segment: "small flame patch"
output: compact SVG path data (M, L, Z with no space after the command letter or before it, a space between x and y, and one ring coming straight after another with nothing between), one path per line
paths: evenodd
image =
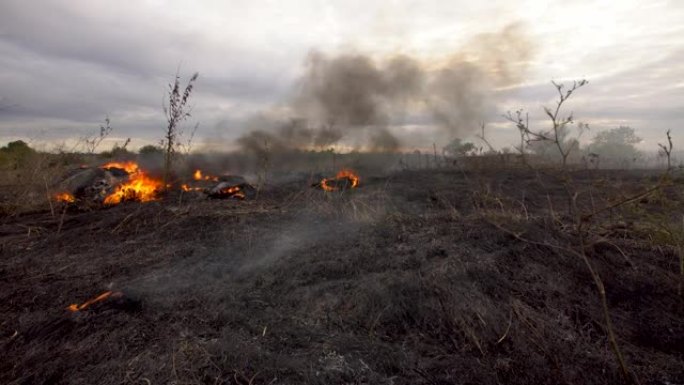
M342 169L344 170L339 171L335 178L333 179L324 178L320 183L322 189L329 192L336 191L340 190L340 186L347 184L348 188L356 188L359 183L359 179L358 175L351 170L347 169Z
M110 162L106 164L101 166L100 168L104 169L117 168L125 170L127 173L132 174L137 173L140 169L139 170L139 165L135 162L131 161L128 161L124 162Z
M219 178L215 176L208 175L204 175L200 169L198 169L194 172L193 177L193 179L198 181L202 180L211 181L218 181Z
M200 187L194 187L190 186L187 184L182 184L181 186L181 190L185 192L196 191L201 191L204 190Z
M241 199L245 199L245 195L240 186L232 186L220 190L219 194L234 198Z
M55 195L55 200L59 202L68 203L75 203L75 196L67 192L63 192Z
M77 312L83 310L96 303L101 302L111 297L120 297L124 294L120 292L107 291L87 301L80 305L74 304L69 305L66 309L72 312Z

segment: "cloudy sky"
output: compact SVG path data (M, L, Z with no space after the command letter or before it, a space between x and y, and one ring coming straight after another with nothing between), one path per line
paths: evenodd
M494 103L486 118L494 142L500 147L515 142L516 130L499 116L507 111L523 107L529 110L535 124L543 128L541 105L552 103L555 92L549 82L586 78L591 83L568 104L578 120L589 123L593 131L624 125L633 126L644 140L640 147L651 150L670 128L678 144L684 144L684 1L646 1L520 0L513 1L363 0L301 0L288 2L272 0L34 0L1 0L0 13L0 145L17 138L48 146L63 143L94 132L107 115L115 130L110 142L132 137L134 146L157 142L163 133L164 121L162 102L166 87L178 68L185 78L197 70L200 74L193 97L194 110L191 125L199 121L198 141L207 144L225 143L227 148L243 133L253 115L284 106L296 91L297 80L304 74L306 57L313 51L334 55L353 51L377 58L401 54L427 61L459 51L481 33L494 33L511 24L522 25L531 40L534 51L521 81ZM399 129L429 131L429 121Z

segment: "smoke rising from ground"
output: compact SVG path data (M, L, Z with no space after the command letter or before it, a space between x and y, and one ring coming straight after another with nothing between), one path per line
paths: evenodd
M425 116L428 124L439 127L442 141L469 134L479 126L489 108L493 108L495 92L498 88L514 85L520 81L533 52L531 42L521 25L513 24L498 32L476 36L459 51L445 58L428 60L404 55L381 59L358 53L331 56L318 52L311 53L306 61L306 69L285 114L265 114L251 121L248 133L237 141L245 151L257 153L267 150L321 148L352 140L361 150L395 151L412 143L401 143L392 133L392 126L402 123L396 120L408 116Z

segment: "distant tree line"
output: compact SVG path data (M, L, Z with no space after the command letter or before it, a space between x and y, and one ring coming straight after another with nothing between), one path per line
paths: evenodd
M594 167L621 168L629 168L634 166L645 159L645 154L640 151L636 147L642 140L636 133L634 128L627 126L620 126L615 128L598 132L587 145L581 146L577 137L570 137L570 133L567 129L560 132L559 138L561 145L570 150L569 162L579 164L583 163L588 166ZM494 152L477 146L471 142L464 141L459 138L455 138L443 148L443 154L450 157L458 157L496 153L508 153L512 150L508 147L498 152ZM553 162L560 161L560 154L555 143L548 141L533 141L523 147L525 152Z

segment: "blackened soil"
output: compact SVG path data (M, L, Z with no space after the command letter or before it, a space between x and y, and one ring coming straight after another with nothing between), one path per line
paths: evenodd
M297 183L272 187L253 201L218 201L183 195L148 204L127 203L107 209L83 211L59 208L0 219L0 383L11 384L527 384L613 384L626 382L609 344L600 298L586 264L575 254L580 249L564 184L555 178L526 171L492 171L477 173L423 170L363 179L358 190L328 193ZM653 195L602 213L588 236L585 252L604 284L615 333L631 377L645 384L684 384L684 300L677 292L680 282L675 223L681 223L683 185L676 182ZM647 175L585 172L573 175L573 186L579 187L578 207L586 213L651 187L658 180ZM74 314L65 308L72 303L81 303L107 290L122 291L125 297L104 301Z

